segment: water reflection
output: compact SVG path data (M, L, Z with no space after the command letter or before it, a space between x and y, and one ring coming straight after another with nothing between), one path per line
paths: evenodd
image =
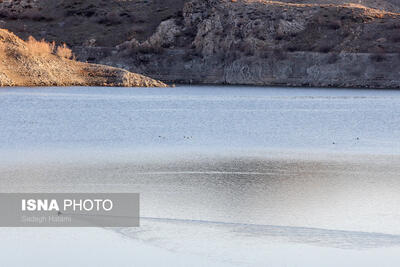
M304 227L395 234L400 234L398 223L400 216L400 181L398 177L400 162L396 157L377 157L373 159L349 160L342 161L338 159L320 161L316 160L274 159L250 157L230 157L177 160L169 160L154 162L141 162L137 161L92 163L46 164L2 167L0 171L0 185L2 191L88 192L98 191L133 192L141 193L142 216L152 218L207 221L226 223Z

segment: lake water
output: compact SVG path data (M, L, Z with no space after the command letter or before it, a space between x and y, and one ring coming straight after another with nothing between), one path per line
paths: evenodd
M364 266L398 266L400 262L400 116L400 91L382 90L304 89L237 87L182 87L173 88L16 88L0 90L0 192L141 192L141 228L85 229L26 229L0 228L0 266L55 266L113 266ZM50 259L46 265L43 258Z

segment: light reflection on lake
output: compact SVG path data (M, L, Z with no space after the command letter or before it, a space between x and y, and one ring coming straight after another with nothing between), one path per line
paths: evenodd
M2 191L86 192L88 191L141 192L142 217L167 219L194 220L229 223L305 227L396 234L400 234L398 223L400 216L400 182L398 175L400 168L400 161L399 157L379 156L374 159L340 161L336 159L322 161L291 159L264 159L257 157L247 157L204 158L193 161L189 159L174 161L170 159L156 162L137 162L133 159L129 162L109 162L85 164L81 162L65 164L59 163L0 168L0 183Z

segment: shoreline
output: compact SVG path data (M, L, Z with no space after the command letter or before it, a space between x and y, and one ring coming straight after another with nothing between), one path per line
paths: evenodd
M399 91L400 87L387 88L371 87L346 87L324 86L305 86L275 85L242 84L208 83L175 83L164 81L167 86L165 86L170 88L193 87L206 87L229 88L240 88L245 87L249 88L272 89L295 89L316 90L320 89L325 90L341 90L346 91L346 90L369 91ZM0 92L2 88L3 89L20 89L29 88L36 89L51 88L59 88L63 89L68 88L127 88L161 88L159 87L135 86L121 86L107 85L103 86L95 85L91 85L87 86L83 85L70 86L66 85L55 86L49 85L44 85L42 86L0 86Z

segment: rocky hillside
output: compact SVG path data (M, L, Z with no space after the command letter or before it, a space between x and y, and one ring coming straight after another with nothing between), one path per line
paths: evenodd
M73 0L0 0L0 28L6 28L24 39L31 35L38 39L45 38L52 41L64 42L71 46L79 45L102 46L114 46L126 40L133 38L142 40L148 38L162 21L177 15L182 10L185 0L88 0L81 1Z
M67 58L61 53L59 49L57 54L53 54L54 45L32 39L27 43L6 30L0 29L0 86L105 86L165 86L165 84L140 75L136 74L120 69L107 66L98 65L78 62Z
M278 1L256 0L158 0L139 1L95 0L82 1L64 0L21 0L17 1L3 1L3 7L0 11L1 23L24 38L31 34L71 45L80 60L120 67L155 78L170 82L310 86L383 87L400 87L398 76L400 63L400 4L395 0L284 0Z
M52 41L64 42L71 46L83 46L111 47L133 38L142 41L148 38L154 33L161 22L173 18L181 17L185 4L192 5L203 2L209 4L214 1L216 5L229 5L234 3L236 7L244 3L254 6L257 3L268 6L280 5L284 9L293 4L297 4L306 8L311 5L333 5L338 6L351 3L367 7L390 12L400 12L400 2L396 0L286 0L274 1L230 0L212 1L206 0L202 1L180 0L148 0L144 1L124 0L88 0L84 1L68 0L0 0L0 28L6 28L25 39L31 35L38 39L45 38ZM248 8L244 7L242 13L246 13Z
M400 14L353 4L340 5L326 4L298 4L269 1L194 0L185 4L181 17L175 18L162 22L155 33L146 42L133 39L118 46L118 52L111 56L96 54L97 50L86 50L88 58L96 58L106 64L119 64L131 70L165 80L198 83L246 84L269 85L362 87L400 88L398 73L400 73Z

